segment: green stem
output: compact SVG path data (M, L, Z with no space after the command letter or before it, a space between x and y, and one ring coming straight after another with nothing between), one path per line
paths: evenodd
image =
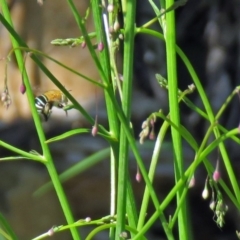
M38 135L42 148L44 157L47 162L45 164L47 168L54 185L57 194L65 216L68 223L69 224L73 223L74 221L72 214L70 209L64 192L58 177L48 146L45 142L45 136L40 120L39 116L35 107L34 97L32 92L30 83L24 67L24 60L20 50L16 50L15 53L19 69L22 71L24 83L26 87L27 96L29 101L29 103ZM10 13L7 4L5 0L0 0L1 7L4 15L6 19L10 26L13 26ZM10 35L11 40L14 48L23 47L27 47L23 41L18 42L12 35ZM76 228L72 228L71 231L73 239L80 240L79 234ZM0 20L3 20L2 15ZM10 34L12 34L11 30Z
M123 112L126 118L126 121L130 123L131 104L132 94L133 65L133 59L135 32L135 18L136 4L136 0L127 1L126 5L127 11L124 15L124 24L125 28L124 43L124 56L123 63L124 61L123 75L123 79L122 106ZM121 125L120 132L120 144L119 155L118 178L117 206L117 221L115 239L119 239L120 233L125 230L126 210L127 189L128 169L128 157L129 145L125 131L124 127Z
M177 75L176 56L176 52L175 48L176 44L175 39L176 39L175 32L175 16L174 11L169 11L171 12L166 13L166 29L165 36L166 44L167 66L167 71L169 86L169 98L170 116L173 123L178 127L180 126L180 120L178 100L178 86ZM173 145L174 161L175 181L178 182L184 174L183 157L182 148L182 144L180 132L171 126L172 139ZM178 219L179 239L189 239L188 234L187 214L186 207L186 200L181 202L181 207L179 211ZM177 205L180 204L181 195L183 194L184 188L179 188L177 195ZM166 0L166 8L174 4L174 0Z

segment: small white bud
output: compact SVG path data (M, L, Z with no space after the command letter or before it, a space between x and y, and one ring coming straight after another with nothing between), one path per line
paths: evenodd
M207 187L205 187L202 193L202 197L203 199L207 199L209 196L209 189L208 191Z

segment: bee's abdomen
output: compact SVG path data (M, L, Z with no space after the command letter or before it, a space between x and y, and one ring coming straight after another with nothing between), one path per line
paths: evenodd
M47 103L48 101L47 97L44 95L42 95L35 98L35 105L38 111L42 111Z

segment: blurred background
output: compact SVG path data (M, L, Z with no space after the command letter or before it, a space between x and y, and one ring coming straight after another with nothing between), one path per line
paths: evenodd
M223 1L189 0L186 5L176 10L177 43L189 58L203 84L213 108L216 113L227 97L239 83L240 75L240 2L236 0ZM28 161L16 161L14 162L1 162L0 173L0 210L13 227L20 239L30 239L48 230L54 225L60 225L66 222L61 212L59 203L53 190L40 197L34 197L33 193L49 179L46 169L39 164ZM52 1L46 0L42 6L32 0L10 0L9 4L14 24L18 33L27 43L30 48L38 49L70 67L96 80L100 80L87 49L54 46L50 44L53 39L78 37L80 33L65 0ZM160 88L155 78L156 73L166 76L165 50L164 43L152 37L137 35L135 45L134 86L132 114L132 120L137 139L143 121L153 112L163 109L166 114L168 110L167 92ZM13 56L8 66L8 84L12 102L8 110L0 105L0 135L2 140L26 151L35 150L41 152L26 96L21 94L20 89L22 79ZM66 182L64 186L76 219L83 219L87 217L98 218L109 214L109 159L107 158L92 169ZM190 221L192 225L194 239L236 239L235 231L240 230L238 213L226 197L229 210L226 216L226 224L221 231L213 220L213 213L209 208L210 200L202 200L201 195L207 173L201 166L196 173L196 186L189 191ZM47 60L41 59L53 74L95 118L96 100L98 105L98 123L108 126L104 102L100 91L93 85ZM89 135L80 135L57 143L49 144L59 173L97 151L108 146L103 139ZM54 109L50 120L43 123L48 139L76 127L91 127L79 113L71 110L66 118L65 111ZM171 148L170 142L164 146L155 180L155 186L159 193L159 198L163 199L174 184ZM182 104L181 109L182 122L193 134L200 143L209 125ZM50 81L28 57L27 66L33 90L37 95L55 88ZM239 101L236 96L219 122L229 130L239 125ZM141 26L155 16L148 1L137 1L137 26ZM0 58L6 57L11 48L8 32L0 24ZM179 58L178 61L179 89L184 90L193 82ZM140 205L143 183L135 183L136 163L130 154L130 169L136 197ZM237 174L239 174L239 146L227 141L227 149ZM140 147L143 158L148 166L153 148L153 142L147 141ZM148 239L165 239L162 230L157 223L149 234ZM187 165L193 161L194 153L184 144L184 156ZM83 16L89 4L88 1L74 1ZM3 91L5 61L0 61L1 82L0 91ZM199 107L203 107L196 91L190 97ZM52 237L52 239L70 239L69 234L60 234ZM94 30L91 17L87 20L87 28L89 32ZM11 153L1 147L0 157L11 156ZM174 214L174 203L166 212L166 216ZM217 158L217 152L209 157L215 165ZM103 233L98 239L107 239L107 234ZM156 126L156 132L161 123L159 121ZM224 179L224 169L222 164L222 174ZM157 25L152 27L158 29Z

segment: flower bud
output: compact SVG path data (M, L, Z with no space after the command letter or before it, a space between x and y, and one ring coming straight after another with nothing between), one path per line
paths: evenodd
M1 97L1 101L4 102L7 100L7 93L6 92L2 92Z
M195 186L195 178L193 175L189 182L188 187L189 188L191 188Z
M113 12L114 8L114 5L113 4L109 4L107 7L107 11L110 13Z
M155 140L155 134L153 129L152 129L149 135L149 139L151 140Z
M144 121L143 122L141 128L143 129L147 127L148 126L148 122L146 120Z
M202 197L203 199L207 199L209 196L209 191L207 187L205 187L202 193Z
M215 201L211 200L213 201L211 201L209 206L212 211L214 211L216 205Z
M49 236L53 236L54 234L54 230L53 226L50 230L49 228L48 235Z
M221 177L221 175L219 169L219 159L217 159L216 167L214 172L213 175L213 180L216 182L218 182Z
M120 236L121 238L126 239L127 239L128 235L127 236L127 231L126 233L125 231L121 233Z
M98 43L98 44L97 48L99 52L102 52L104 48L104 46L103 42L102 42Z
M119 36L119 39L123 40L124 39L124 35L122 33L120 34L119 34L118 38Z
M95 137L97 135L98 131L98 126L96 124L92 127L92 131L91 132L93 137Z
M218 182L221 177L221 175L219 171L217 170L215 170L213 174L213 180L216 182Z
M9 105L10 107L12 100L11 102L11 97L10 96L7 88L5 88L3 92L1 94L1 101L3 102L4 108L5 106L8 110Z
M192 85L188 85L188 88L192 91L196 89L194 88L196 88L194 84L190 84Z
M114 29L113 26L109 26L109 33L112 34L114 33ZM112 35L111 34L111 36L112 36Z
M117 19L114 23L113 28L116 33L120 28L120 25Z
M142 178L140 173L141 172L137 171L135 178L138 183L140 183Z
M26 88L23 82L20 86L20 91L23 95L26 91Z
M86 42L84 40L81 44L81 48L84 49L86 46Z

